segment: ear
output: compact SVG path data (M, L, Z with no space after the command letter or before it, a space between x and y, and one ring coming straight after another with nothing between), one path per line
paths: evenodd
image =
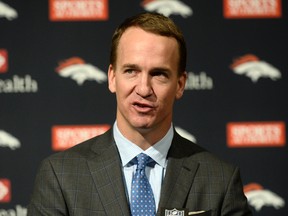
M185 70L178 78L178 83L176 95L176 99L180 99L182 96L184 92L187 78L187 73Z
M115 73L113 66L110 63L108 70L108 87L110 91L110 92L114 93L116 92Z

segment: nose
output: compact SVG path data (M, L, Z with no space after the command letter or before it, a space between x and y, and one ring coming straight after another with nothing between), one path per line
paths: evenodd
M136 93L140 96L144 98L146 98L152 95L153 93L152 85L151 84L151 80L149 76L149 75L144 74L140 76L138 81L137 84L136 89Z

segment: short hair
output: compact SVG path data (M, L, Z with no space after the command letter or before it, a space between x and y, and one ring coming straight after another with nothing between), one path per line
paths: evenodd
M146 12L131 17L126 19L122 24L120 24L113 34L110 55L110 63L116 68L117 52L119 42L123 34L128 28L133 27L138 27L147 32L149 32L157 35L175 38L178 44L179 50L179 58L178 71L178 75L181 75L185 71L186 67L186 60L187 56L186 45L184 37L181 31L171 19L163 15L156 13L152 13Z

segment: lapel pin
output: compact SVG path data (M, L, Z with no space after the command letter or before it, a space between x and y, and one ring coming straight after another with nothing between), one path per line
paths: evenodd
M172 209L162 208L161 215L162 216L188 216L188 210L186 209L182 209L184 208L178 209L174 208Z

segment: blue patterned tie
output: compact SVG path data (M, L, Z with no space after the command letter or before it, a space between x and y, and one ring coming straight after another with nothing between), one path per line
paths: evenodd
M145 169L147 164L152 162L156 162L147 155L142 153L135 158L137 161L137 168L132 180L131 201L131 210L132 216L153 216L156 214L156 210L154 197L152 189L145 173Z

